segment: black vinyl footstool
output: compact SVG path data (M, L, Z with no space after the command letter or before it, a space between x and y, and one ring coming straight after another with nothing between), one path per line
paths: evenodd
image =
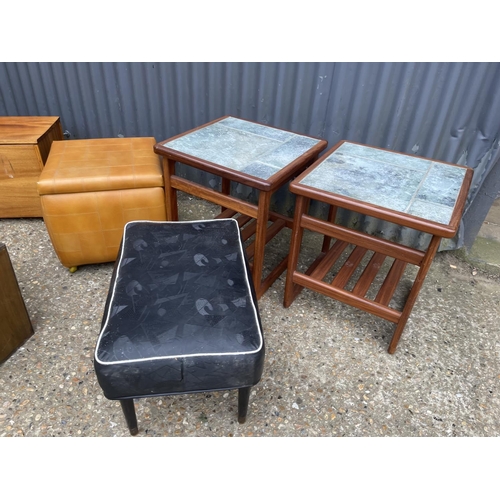
M191 222L161 222L137 221L126 224L118 258L115 265L94 358L96 376L106 398L120 401L131 434L136 435L138 430L133 398L234 389L238 389L238 421L245 422L251 387L259 382L263 370L264 356L264 342L256 298L237 222L233 218Z

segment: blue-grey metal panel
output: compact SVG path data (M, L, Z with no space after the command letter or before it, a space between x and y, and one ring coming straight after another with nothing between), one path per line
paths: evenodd
M478 193L493 168L500 168L500 63L338 63L328 62L284 63L152 63L70 63L10 63L0 63L0 115L58 115L71 139L125 136L153 136L160 141L225 115L232 115L328 140L330 147L343 139L472 167L476 171L465 211L475 204L474 213L486 213L493 200ZM353 226L361 226L373 234L379 233L421 247L422 235L350 213L340 211L343 222ZM463 244L465 232L471 242L479 230L478 220L462 224L457 239L444 243L443 248L455 248ZM294 199L284 186L275 197L275 209L292 214ZM217 181L202 172L189 171L181 166L181 174L213 186ZM237 189L242 197L252 198L254 193L242 187Z

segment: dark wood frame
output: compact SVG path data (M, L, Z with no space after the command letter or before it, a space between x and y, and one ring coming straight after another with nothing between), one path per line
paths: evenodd
M402 333L419 293L425 278L443 237L452 238L456 233L465 204L473 174L473 170L467 167L445 163L454 167L467 169L449 225L441 224L418 217L387 209L371 204L300 184L301 180L346 141L341 141L332 148L319 160L290 184L290 190L297 195L295 213L284 298L284 306L289 307L300 292L305 287L395 323L396 327L388 349L388 353L394 353ZM337 206L431 234L431 239L426 250L422 251L347 228L335 223ZM320 254L304 273L299 272L297 268L304 229L323 234L323 244ZM412 264L420 268L401 312L388 306L395 292L407 264ZM365 297L381 266L387 256L395 259L374 301ZM337 261L348 244L356 246L330 285L322 280ZM311 200L317 200L330 205L327 220L322 220L308 215L308 208ZM351 291L344 289L368 249L375 252ZM331 245L332 238L337 240ZM381 148L373 148L387 151Z
M282 186L315 162L320 152L327 148L327 141L320 139L318 144L268 179L262 179L215 164L168 148L165 143L194 132L229 117L228 115L154 145L154 151L162 157L164 177L167 214L167 220L176 221L178 216L177 190L190 194L221 206L221 212L216 218L236 217L245 242L255 234L255 239L246 249L250 263L257 299L261 297L287 267L288 255L263 279L263 270L265 245L285 227L292 229L293 219L270 210L272 195ZM217 191L176 175L175 170L177 161L191 167L200 169L214 175L221 177L221 191ZM256 189L259 193L257 205L230 195L231 182L237 182ZM268 228L268 221L272 222Z

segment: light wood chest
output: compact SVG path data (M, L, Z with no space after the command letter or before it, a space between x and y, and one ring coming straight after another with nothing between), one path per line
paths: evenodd
M24 116L10 117L0 117L0 218L42 217L41 205L37 189L37 181L47 159L53 140L64 140L59 117Z

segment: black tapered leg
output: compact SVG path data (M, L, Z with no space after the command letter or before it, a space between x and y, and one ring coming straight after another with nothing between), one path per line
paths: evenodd
M238 422L241 424L245 423L246 419L250 395L251 387L247 387L243 388L238 388Z
M131 435L138 435L138 427L134 403L133 399L120 400L120 401L125 418L128 427Z

